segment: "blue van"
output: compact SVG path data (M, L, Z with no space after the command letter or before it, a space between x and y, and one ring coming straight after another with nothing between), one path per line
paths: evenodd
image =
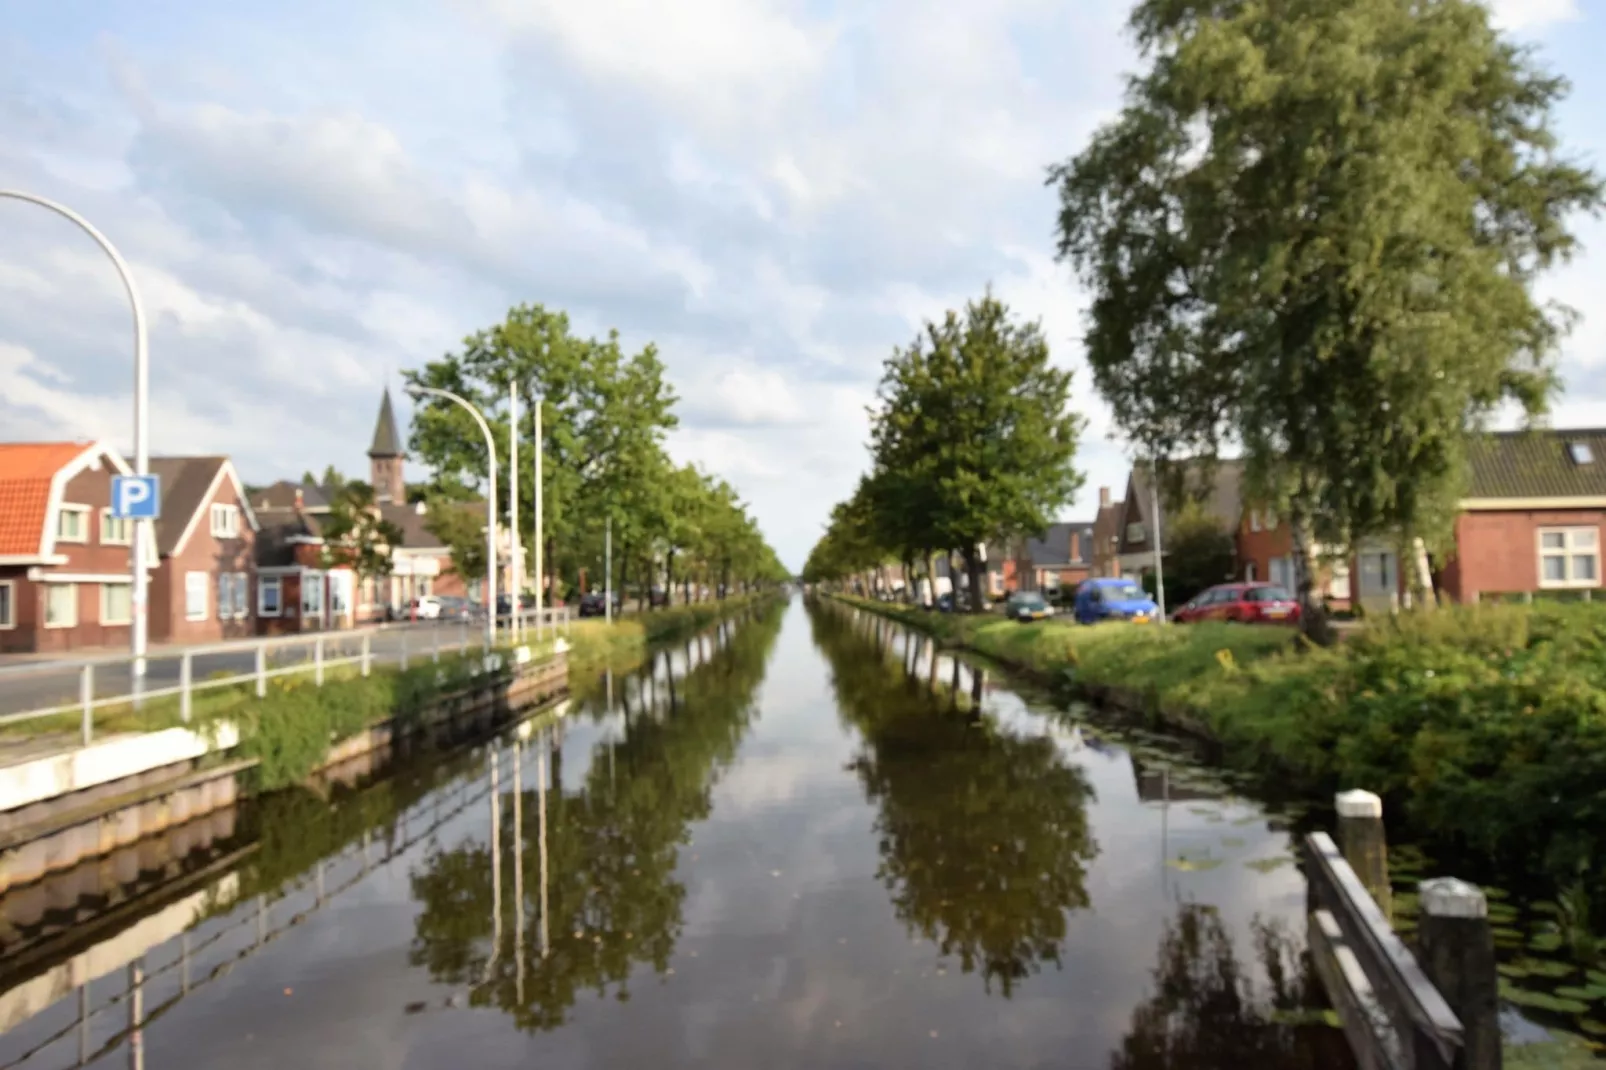
M1078 623L1093 624L1101 621L1126 620L1138 623L1149 623L1158 619L1158 606L1135 581L1129 578L1099 578L1087 580L1078 587L1075 600L1074 615Z

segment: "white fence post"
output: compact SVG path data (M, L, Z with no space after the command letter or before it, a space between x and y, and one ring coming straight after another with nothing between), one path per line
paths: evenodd
M362 635L361 646L361 675L367 678L370 674L372 649L371 648L371 639L372 633L366 632Z
M256 696L260 699L266 697L266 643L258 643L254 652L255 686Z
M315 679L316 685L321 687L323 683L324 671L324 637L320 635L316 638L314 647Z
M185 651L181 658L180 693L181 720L186 723L190 722L192 713L192 697L193 657L190 651Z
M80 669L80 697L82 706L81 735L82 745L86 747L91 744L93 736L94 672L93 663L86 663Z

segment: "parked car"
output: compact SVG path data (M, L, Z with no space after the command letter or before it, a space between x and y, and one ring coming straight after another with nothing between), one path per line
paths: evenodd
M1008 598L1005 611L1007 617L1022 622L1026 622L1049 619L1053 614L1053 609L1042 595L1036 592L1017 592Z
M1183 623L1205 620L1234 621L1252 623L1296 624L1300 622L1300 606L1291 593L1279 585L1262 582L1219 584L1206 590L1173 613L1173 620Z
M654 608L663 607L669 605L669 593L664 589L659 587L655 587L651 589L649 596L649 605Z
M944 593L937 598L934 608L939 612L948 613L954 612L956 608L954 595L951 593Z
M606 600L603 593L593 592L582 596L579 603L579 616L583 618L606 616ZM616 593L613 598L613 612L616 617L621 611L621 596Z
M1079 623L1092 624L1107 621L1130 621L1136 623L1150 623L1158 618L1158 606L1135 581L1128 578L1098 578L1085 581L1078 587L1074 605L1074 616Z
M441 616L442 606L441 599L434 596L423 596L415 599L403 610L403 616L421 620L437 619Z

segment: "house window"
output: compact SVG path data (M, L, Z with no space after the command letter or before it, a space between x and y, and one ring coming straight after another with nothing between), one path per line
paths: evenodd
M349 613L352 599L353 577L352 573L342 571L330 573L328 577L330 610L333 615L339 616Z
M1126 541L1133 543L1141 543L1145 541L1146 533L1144 524L1140 522L1135 522L1127 524L1126 533Z
M102 583L101 590L100 622L104 625L127 625L132 621L131 602L131 587L129 583Z
M302 579L302 616L321 620L323 616L324 586L324 576L320 573L304 573Z
M1549 528L1540 530L1540 588L1579 587L1594 587L1599 585L1599 529L1594 527Z
M1255 561L1251 560L1245 563L1244 576L1245 582L1256 582L1257 578L1257 566Z
M101 532L100 543L107 545L130 545L132 541L132 522L131 518L114 516L109 508L101 510Z
M71 505L63 505L58 509L56 531L56 539L60 541L82 543L87 542L90 510L87 506Z
M1328 586L1328 594L1330 598L1341 600L1347 600L1352 597L1351 588L1351 579L1349 567L1346 563L1335 563L1332 567L1332 573Z
M249 594L246 574L239 572L234 573L219 573L218 578L218 614L218 620L241 619L249 616Z
M262 617L277 617L281 615L282 579L276 576L258 578L258 615Z
M241 572L232 573L234 586L234 601L235 619L248 618L251 614L249 596L249 578L247 573Z
M213 504L210 509L210 528L212 536L223 539L231 539L239 536L240 512L238 506L227 504Z
M45 610L45 627L50 628L74 628L78 622L78 590L76 584L66 583L46 585Z
M208 596L209 590L208 573L194 571L186 573L185 600L185 615L187 620L192 621L206 620L208 616Z
M1249 519L1251 532L1259 532L1262 530L1260 514L1258 510L1251 510Z
M15 591L15 581L0 581L0 629L12 629L16 627Z
M1289 557L1279 557L1269 560L1268 579L1272 584L1292 590L1294 585L1292 562Z

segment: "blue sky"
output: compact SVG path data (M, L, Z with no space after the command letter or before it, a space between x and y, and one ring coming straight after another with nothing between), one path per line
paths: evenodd
M1054 205L1042 168L1075 152L1115 108L1132 56L1122 33L1125 0L403 0L236 5L152 0L10 0L0 31L0 183L70 203L108 233L134 265L152 319L153 450L231 453L248 480L263 481L330 464L360 473L380 389L399 370L438 356L521 300L567 309L585 331L618 327L632 346L657 341L683 402L671 452L729 477L752 504L770 540L796 565L864 464L865 412L882 359L930 319L992 285L1022 313L1043 319L1059 361L1078 368L1082 296L1051 254ZM87 436L130 442L128 320L115 277L88 240L42 210L0 203L0 439ZM1575 82L1559 130L1572 152L1606 166L1606 1L1503 0L1496 15ZM1581 221L1586 253L1544 287L1585 314L1566 348L1558 425L1606 424L1606 225ZM1092 421L1081 455L1088 483L1068 517L1090 519L1101 483L1121 491L1128 461L1083 373L1077 405Z

